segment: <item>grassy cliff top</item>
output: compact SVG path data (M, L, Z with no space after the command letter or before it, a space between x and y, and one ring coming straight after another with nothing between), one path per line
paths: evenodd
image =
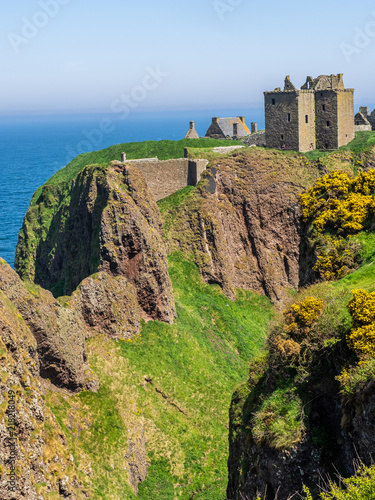
M72 181L86 165L95 164L107 164L114 160L120 160L122 152L126 152L128 160L144 158L151 158L157 156L159 160L175 159L184 157L184 148L209 148L221 146L243 145L240 141L210 139L203 138L201 139L184 139L176 141L168 140L136 142L126 143L114 145L106 149L82 154L73 159L68 165L57 172L44 184L47 185L55 185ZM43 185L35 192L31 203L35 204L41 193Z

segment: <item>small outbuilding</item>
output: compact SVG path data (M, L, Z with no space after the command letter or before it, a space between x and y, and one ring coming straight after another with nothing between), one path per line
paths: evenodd
M185 139L198 139L199 137L199 136L195 128L195 123L194 121L190 121L190 126L185 136Z

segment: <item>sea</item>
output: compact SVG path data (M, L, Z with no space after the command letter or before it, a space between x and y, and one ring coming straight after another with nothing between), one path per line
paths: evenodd
M122 121L120 117L109 114L74 114L39 116L0 116L0 256L13 267L18 234L33 194L38 187L43 184L55 173L66 165L76 156L81 153L103 149L115 144L138 141L171 139L176 140L184 138L191 120L195 121L196 129L200 136L204 136L213 116L245 116L247 125L254 121L258 123L258 129L264 128L264 115L262 109L217 109L213 110L197 110L145 112L135 112Z

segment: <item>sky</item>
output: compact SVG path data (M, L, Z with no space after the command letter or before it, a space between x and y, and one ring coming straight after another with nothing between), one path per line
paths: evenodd
M261 108L263 104L263 91L282 86L286 74L299 88L308 76L343 73L346 87L355 88L355 104L375 107L375 64L375 5L373 1L323 0L308 1L200 0L181 1L177 0L20 0L9 2L4 1L0 19L1 86L0 115L82 113L111 112L125 115L131 111L215 109L228 107Z

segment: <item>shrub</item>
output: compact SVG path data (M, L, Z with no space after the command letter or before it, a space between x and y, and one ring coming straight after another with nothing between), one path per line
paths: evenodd
M363 390L370 380L375 380L375 358L370 358L365 360L360 361L358 365L353 366L348 369L344 368L341 373L341 374L335 378L340 382L340 393L344 400L351 400L354 395Z
M375 202L374 198L375 190L375 170L370 170L367 172L361 172L355 179L351 179L346 173L337 171L328 174L317 180L314 186L305 193L301 195L301 201L304 219L312 222L313 226L317 232L322 233L326 231L334 231L342 235L354 234L362 230L365 223L375 214Z
M335 279L339 279L345 276L349 273L357 268L360 262L360 253L362 246L359 242L352 238L346 239L341 237L335 238L327 236L328 237L323 238L321 245L317 250L317 261L313 268L313 270L317 271L322 279L326 281Z
M311 347L311 340L308 335L312 326L316 321L322 312L324 305L323 301L314 297L310 296L299 302L291 305L290 309L284 312L284 323L282 327L275 330L269 337L270 357L270 366L276 368L281 364L287 362L289 366L294 366L296 360L300 358L300 353Z
M334 484L331 480L329 485L330 491L321 493L321 498L324 500L368 500L375 499L375 466L368 467L362 464L355 475L355 476L348 478L341 478L342 485Z
M347 340L349 347L353 348L359 356L375 356L375 292L370 293L360 289L353 290L353 296L348 305L348 309L353 319L353 326L347 338Z
M291 333L307 333L312 325L319 316L323 309L324 305L322 300L311 296L310 296L300 302L293 304L290 308L290 310L284 313L285 319L287 325L287 331Z

